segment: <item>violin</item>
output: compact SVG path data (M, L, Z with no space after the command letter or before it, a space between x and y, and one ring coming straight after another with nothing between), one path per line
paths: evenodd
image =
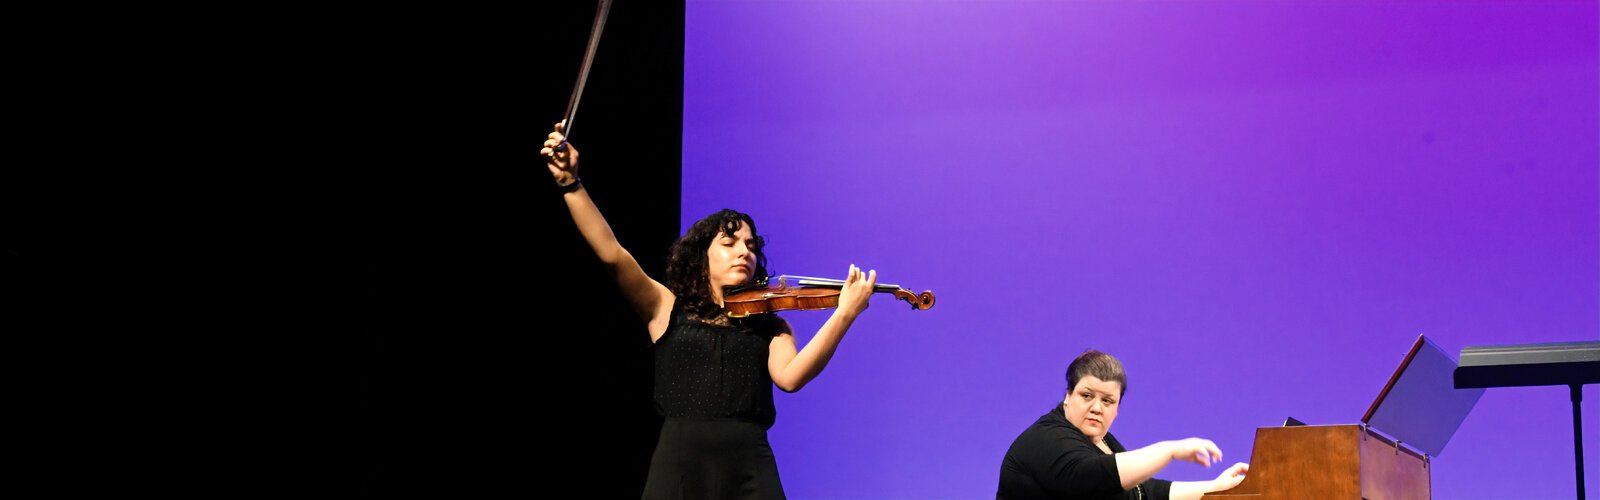
M818 310L836 308L845 281L825 278L781 275L777 277L775 285L768 278L748 285L729 289L724 297L724 308L727 316L737 318L788 310ZM935 298L931 291L924 291L918 294L896 284L875 284L874 293L893 293L898 299L908 301L914 310L926 310L933 306Z

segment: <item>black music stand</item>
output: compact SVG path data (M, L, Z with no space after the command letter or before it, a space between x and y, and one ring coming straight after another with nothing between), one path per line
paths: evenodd
M1462 348L1459 367L1454 371L1455 388L1478 388L1555 385L1569 385L1573 412L1574 443L1578 500L1585 500L1581 419L1582 385L1600 383L1600 341L1532 344L1474 346Z

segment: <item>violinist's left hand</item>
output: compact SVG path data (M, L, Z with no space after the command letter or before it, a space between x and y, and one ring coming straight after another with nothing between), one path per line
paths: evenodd
M838 311L853 317L857 316L867 308L876 284L876 271L864 272L855 265L851 265L844 285L841 290L839 301Z

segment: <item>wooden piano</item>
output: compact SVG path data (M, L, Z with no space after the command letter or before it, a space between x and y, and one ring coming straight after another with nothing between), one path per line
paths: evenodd
M1347 499L1352 500L1431 499L1430 456L1437 457L1482 394L1482 389L1456 389L1451 379L1456 361L1425 337L1420 335L1358 424L1267 427L1257 429L1248 472L1244 480L1232 489L1205 494L1206 499Z
M1258 428L1247 477L1235 488L1206 494L1206 499L1349 499L1353 500L1428 499L1431 495L1429 460L1421 454L1404 446L1400 446L1363 425L1351 424Z

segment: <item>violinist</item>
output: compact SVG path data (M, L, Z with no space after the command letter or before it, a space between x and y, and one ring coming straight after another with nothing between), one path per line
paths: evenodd
M772 387L795 393L821 373L854 320L866 309L876 283L876 271L865 272L851 264L840 290L837 307L805 348L799 351L789 323L772 313L731 319L723 310L724 288L748 284L767 276L763 242L750 215L725 209L697 221L671 248L665 279L659 282L646 275L636 260L619 243L578 177L579 152L564 141L563 124L557 123L540 153L562 193L574 222L648 330L655 357L654 398L657 411L666 418L652 460L643 498L785 498L766 432L775 421Z

